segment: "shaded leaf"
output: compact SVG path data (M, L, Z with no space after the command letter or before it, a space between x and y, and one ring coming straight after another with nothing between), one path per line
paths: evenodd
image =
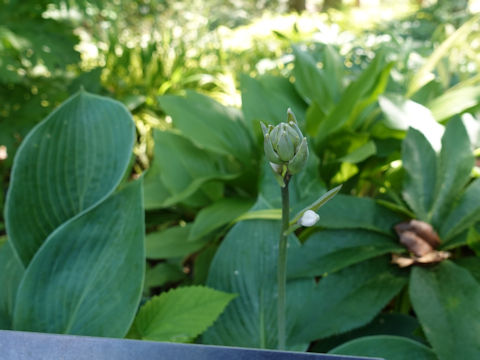
M349 266L377 256L393 252L403 252L404 248L392 237L377 233L363 230L326 230L317 232L310 236L306 242L300 248L290 249L288 257L288 272L290 278L320 276L326 273L333 273Z
M329 352L330 354L347 355L357 356L380 357L386 360L402 360L406 359L431 360L437 360L435 353L428 347L420 343L404 337L394 336L379 335L377 336L370 336L356 339L341 345Z
M8 241L0 247L0 284L2 284L2 291L0 291L0 329L7 330L12 329L13 310L14 308L17 290L24 273L24 268L20 260L14 251L10 243Z
M174 289L153 298L140 308L128 336L145 340L177 342L189 342L193 340L208 328L224 310L229 303L236 295L227 293L204 287L198 286L193 286Z
M468 271L448 261L445 261L434 267L430 268L415 267L412 272L409 291L412 304L416 314L419 319L425 334L439 358L443 360L456 358L467 359L480 358L480 339L478 335L480 331L480 285Z
M364 325L371 321L396 294L405 286L407 279L400 271L391 267L386 257L380 257L360 263L323 277L310 296L304 298L301 313L292 331L293 341L311 341L342 333Z

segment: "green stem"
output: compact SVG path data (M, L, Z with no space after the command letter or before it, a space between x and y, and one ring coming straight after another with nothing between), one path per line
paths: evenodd
M285 186L281 188L282 200L282 227L280 235L277 272L278 296L277 312L278 320L278 350L285 350L286 346L286 271L287 249L287 232L289 225L289 194L288 185L289 179L288 175L285 179Z

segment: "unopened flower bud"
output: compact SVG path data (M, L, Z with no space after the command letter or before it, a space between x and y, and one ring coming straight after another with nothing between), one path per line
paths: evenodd
M262 122L261 124L264 137L264 148L266 157L269 162L285 167L289 174L294 174L300 172L307 162L308 156L308 148L306 139L301 132L298 126L294 114L289 108L287 114L288 123L281 123L274 127L271 125L265 126ZM283 173L283 171L279 171L276 173Z
M298 221L298 224L305 227L310 227L316 224L318 221L320 217L317 213L311 210L307 210Z

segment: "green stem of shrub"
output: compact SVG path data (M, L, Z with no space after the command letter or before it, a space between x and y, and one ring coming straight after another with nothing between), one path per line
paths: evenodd
M289 178L285 177L285 186L281 188L282 200L282 227L280 236L277 273L278 295L277 313L278 321L278 349L283 350L286 348L286 271L287 249L287 239L288 235L286 235L289 225L289 195L288 184Z

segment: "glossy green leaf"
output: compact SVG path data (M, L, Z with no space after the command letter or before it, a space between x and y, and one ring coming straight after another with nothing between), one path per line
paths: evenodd
M192 227L192 224L186 224L188 225L171 227L162 231L149 233L146 237L146 256L150 259L165 259L170 258L183 257L201 249L205 244L209 240L204 238L196 241L188 241Z
M436 122L430 110L422 105L411 100L406 99L396 94L385 94L379 97L379 104L381 109L385 116L384 123L388 128L395 130L402 130L406 131L410 128L414 128L422 133L436 150L440 150L440 141L444 131L443 126Z
M155 156L154 161L157 165L161 182L172 196L164 200L163 206L171 205L179 202L187 198L192 195L197 191L207 182L220 179L225 180L237 177L239 173L233 173L228 171L223 168L222 160L219 156L203 151L183 136L170 131L157 131L155 133ZM205 192L206 197L211 193Z
M146 340L176 342L190 342L207 329L225 309L231 300L235 298L236 294L231 294L200 286L193 286L174 289L153 298L141 307L129 333L130 337Z
M408 359L423 360L437 360L435 353L428 347L420 343L404 337L396 336L378 335L380 336L372 336L364 337L353 340L341 345L329 352L330 354L373 357L380 358L387 360L404 360Z
M435 193L435 187L437 176L437 156L431 145L422 133L410 127L402 145L402 154L403 166L406 171L405 175L402 195L404 199L420 220L429 222L430 217L430 210L433 204Z
M385 256L360 263L323 277L313 291L302 299L302 308L296 323L292 331L293 341L311 341L342 333L364 325L371 321L405 285L407 281L406 277L389 264L389 260Z
M13 312L17 290L24 273L24 269L23 265L11 246L10 242L7 242L0 247L0 282L2 289L0 292L0 329L7 330L12 329Z
M401 252L405 250L393 237L369 231L356 229L357 230L327 230L317 232L310 236L306 242L299 248L291 249L288 256L288 270L290 278L320 276L326 273L332 273L352 265L377 256L394 252Z
M252 199L236 198L225 198L199 211L189 234L189 241L194 241L204 236L221 227L230 223L238 217L248 211L252 207L253 203Z
M480 104L480 86L463 86L448 91L436 98L428 104L428 108L431 110L434 117L437 121L440 121L448 119L454 115L459 114L471 108Z
M230 293L239 294L226 310L209 330L203 335L203 343L210 344L259 348L277 348L277 309L276 305L277 301L276 278L280 221L251 220L238 223L230 230L220 246L211 264L207 282L207 286ZM297 294L307 292L313 287L313 281L309 280L292 281L287 284L287 334L293 335L291 331L298 309L303 305L303 299ZM289 349L305 350L308 344L304 342L290 342L287 335L287 345ZM270 207L261 197L254 209L264 209ZM299 245L293 235L289 239L289 250Z
M222 155L233 156L241 161L245 164L251 164L254 158L253 153L254 146L252 136L249 132L239 112L235 109L226 107L206 96L191 91L187 91L186 97L174 96L163 96L159 98L160 105L173 119L173 124L185 136L200 147Z
M440 360L455 359L473 359L480 358L480 308L480 285L468 271L449 261L445 261L434 267L428 268L415 267L412 272L409 291L412 304L416 314L419 319L425 334Z
M436 191L434 201L432 208L432 223L437 229L441 226L447 215L452 209L453 204L463 190L464 187L470 179L472 169L475 161L468 134L462 122L458 119L448 122L442 141L442 147L436 183Z
M480 179L476 179L473 183L469 185L466 191L462 195L456 205L441 224L439 235L446 241L447 241L461 233L480 220Z
M145 262L144 247L144 213L142 203L142 184L140 180L128 185L120 191L112 195L94 207L62 225L49 236L30 263L19 287L14 311L13 326L15 330L112 337L124 337L132 322L138 306L142 289Z
M134 124L130 115L124 106L117 102L81 91L65 102L30 132L23 142L17 154L13 168L9 192L7 197L5 217L9 238L23 263L27 265L45 240L58 226L85 210L97 204L110 194L116 188L123 176L129 162L134 140Z

